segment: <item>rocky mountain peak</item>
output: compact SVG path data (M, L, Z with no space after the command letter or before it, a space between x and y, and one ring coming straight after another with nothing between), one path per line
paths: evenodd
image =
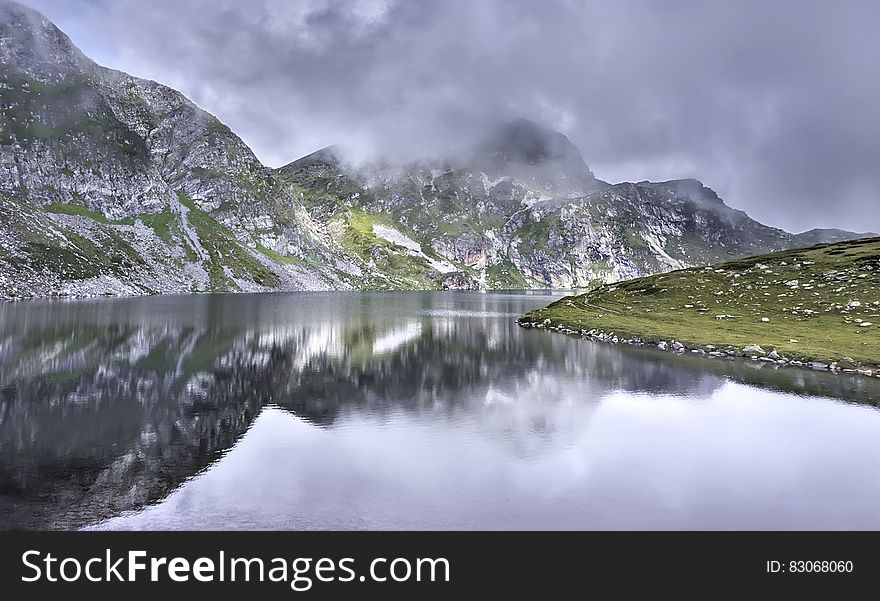
M696 179L688 178L661 182L660 185L670 188L676 196L689 198L698 204L707 207L714 207L726 206L715 190L708 187L702 182Z
M295 160L288 164L283 166L278 169L279 173L294 172L300 169L317 167L334 168L339 168L342 164L339 148L335 145L330 145Z
M826 229L816 228L795 235L794 238L798 246L810 246L819 244L834 243L850 240L854 238L872 238L880 236L880 234L869 232L858 234L838 229Z
M590 171L576 146L563 134L526 119L517 119L501 126L484 142L482 150L498 162L539 166L549 162L561 161L574 168L579 168L586 172Z
M71 73L82 72L90 72L96 69L96 65L77 48L69 38L42 14L19 3L9 0L0 0L0 65L12 65L36 80L46 83L56 82Z
M563 134L526 119L516 119L497 128L477 149L475 160L477 166L491 173L510 176L523 181L530 181L540 187L575 195L589 192L600 186L577 147Z

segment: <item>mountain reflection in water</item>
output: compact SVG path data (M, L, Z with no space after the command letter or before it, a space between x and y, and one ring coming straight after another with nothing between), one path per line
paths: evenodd
M880 381L808 371L761 369L751 363L672 356L652 350L609 346L517 327L515 317L551 300L544 294L416 293L303 293L262 295L217 295L0 304L0 528L76 528L125 514L110 527L323 528L730 527L765 524L731 512L727 502L701 491L699 507L688 505L688 516L672 515L658 492L688 499L691 490L669 490L667 467L654 465L643 443L651 435L667 447L653 454L693 470L726 470L728 479L748 487L756 453L742 451L740 463L712 466L678 456L679 451L700 455L727 435L754 451L775 437L792 447L788 465L779 465L778 478L799 477L791 484L791 497L827 487L830 472L845 480L851 521L824 520L808 507L790 506L791 526L879 527L880 479L879 430ZM587 481L580 467L597 462L617 472L603 485ZM812 473L801 445L833 450ZM602 490L627 499L613 510L593 497ZM200 523L182 509L181 494L189 505L206 503ZM156 518L141 524L128 512L167 499L143 512ZM732 419L729 409L748 410L753 423ZM606 406L619 413L605 414L600 428L596 416ZM696 407L705 408L703 421L690 419ZM669 427L679 427L680 439L662 434ZM494 491L507 495L503 499L479 498ZM207 485L214 493L196 494Z

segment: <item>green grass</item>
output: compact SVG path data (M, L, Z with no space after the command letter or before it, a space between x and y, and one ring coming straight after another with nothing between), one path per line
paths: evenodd
M51 242L36 240L27 240L25 244L26 258L11 257L6 260L13 266L29 266L37 271L44 270L56 273L66 280L82 280L106 274L123 275L143 262L134 249L118 236L109 233L98 245L70 230L61 229L67 242L63 247Z
M638 339L646 343L677 340L689 348L704 348L709 345L743 354L744 347L754 344L794 361L838 362L841 367L880 366L880 237L799 249L718 264L713 267L694 268L600 287L583 295L564 298L543 309L531 312L521 318L522 323L612 333L622 339Z
M157 236L167 243L172 243L177 224L176 217L168 206L160 213L142 214L120 220L109 220L103 214L93 211L82 205L72 204L53 203L45 207L45 211L51 213L85 217L106 225L134 225L138 220L155 231Z
M350 216L348 222L349 226L359 235L374 238L377 244L390 244L375 235L373 230L373 226L378 223L378 219L374 216L370 215L359 209L351 209Z
M41 210L22 201L0 195L0 223L22 241L22 253L0 254L0 260L8 265L13 271L21 269L31 273L50 272L67 281L87 279L105 274L123 275L143 264L143 260L129 243L108 228L97 229L89 239L54 222ZM75 214L94 217L88 210L81 206L59 205Z
M489 287L499 289L526 289L534 287L508 258L504 257L502 261L495 265L489 266L486 270L486 277Z
M70 215L75 216L86 217L103 224L107 224L112 223L103 214L93 211L82 205L70 204L54 203L44 207L44 210L50 213Z
M530 247L547 248L553 230L559 231L563 228L558 214L551 214L538 221L527 220L517 232L518 236L527 241Z
M218 291L239 289L236 283L229 278L224 267L228 268L236 277L249 279L262 286L275 287L279 285L279 279L273 272L251 256L248 252L229 230L223 226L207 213L196 206L194 202L182 193L178 193L179 201L189 209L187 216L202 245L209 255L209 259L206 265L213 290Z
M176 216L168 206L162 212L151 214L142 214L132 219L132 221L139 220L154 231L158 237L170 245L173 241L174 233L177 227L177 220ZM127 219L122 222L127 222Z
M258 243L256 249L265 256L280 264L289 264L301 266L308 266L308 263L297 257L287 255L283 255L264 246Z
M410 255L398 246L376 235L373 229L374 225L384 225L391 227L412 238L412 232L385 215L368 213L360 209L353 208L348 211L340 241L342 245L347 251L357 255L365 261L372 261L378 271L389 277L390 281L375 282L381 287L390 287L398 289L439 289L443 276L437 272L422 258ZM435 258L439 258L431 249L423 246L424 253ZM373 287L367 282L362 283L367 288Z
M238 285L225 268L236 278L248 279L266 287L276 287L280 284L277 275L257 260L233 234L210 215L200 209L186 195L180 194L180 200L188 209L188 219L209 256L205 262L211 281L211 288L216 291L239 290ZM40 239L29 242L29 251L33 261L42 266L54 268L68 279L82 279L108 273L122 273L143 261L131 247L117 234L108 228L101 233L106 239L100 246L71 232L65 235L74 243L69 247L58 247ZM159 213L138 215L120 220L109 220L103 214L93 211L82 205L55 203L44 208L47 212L88 218L103 225L133 225L139 221L152 229L161 240L172 245L179 236L178 216L168 207ZM258 251L279 263L306 265L300 259L284 256L258 245ZM196 253L185 244L190 260L197 260Z

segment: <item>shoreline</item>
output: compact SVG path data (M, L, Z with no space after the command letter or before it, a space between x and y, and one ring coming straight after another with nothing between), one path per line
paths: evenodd
M860 364L853 367L844 367L840 364L846 360L842 357L830 362L816 361L805 361L786 357L773 348L768 351L758 344L750 345L740 348L729 345L702 344L689 346L675 339L665 340L646 340L641 336L630 334L620 335L595 328L576 328L562 321L554 321L548 317L536 322L526 315L517 319L517 324L522 328L542 329L610 344L624 344L632 346L653 348L676 355L692 354L715 359L743 359L770 364L779 367L808 369L839 374L859 375L867 377L880 378L880 365Z
M306 292L310 293L321 292L355 293L364 292L456 292L497 293L511 292L524 293L546 293L556 295L580 289L538 288L452 288L448 289L436 288L305 288L301 289L231 290L227 291L157 292L128 293L56 294L21 296L7 296L0 293L0 303L14 303L34 301L57 300L132 299L151 297L224 295L262 294L280 294Z

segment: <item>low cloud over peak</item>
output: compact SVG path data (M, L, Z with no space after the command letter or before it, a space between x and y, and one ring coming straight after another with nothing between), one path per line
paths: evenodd
M880 151L880 80L872 75L880 61L880 43L873 29L880 20L880 5L869 0L834 3L741 0L652 2L637 0L594 2L503 0L470 1L318 0L291 2L280 0L158 0L148 3L137 0L34 0L27 2L57 23L85 52L101 63L175 86L236 130L268 165L278 166L334 142L360 156L407 157L462 149L482 138L498 123L521 115L566 134L599 178L610 181L699 178L733 205L768 223L796 231L819 227L880 230L880 178L875 177Z

